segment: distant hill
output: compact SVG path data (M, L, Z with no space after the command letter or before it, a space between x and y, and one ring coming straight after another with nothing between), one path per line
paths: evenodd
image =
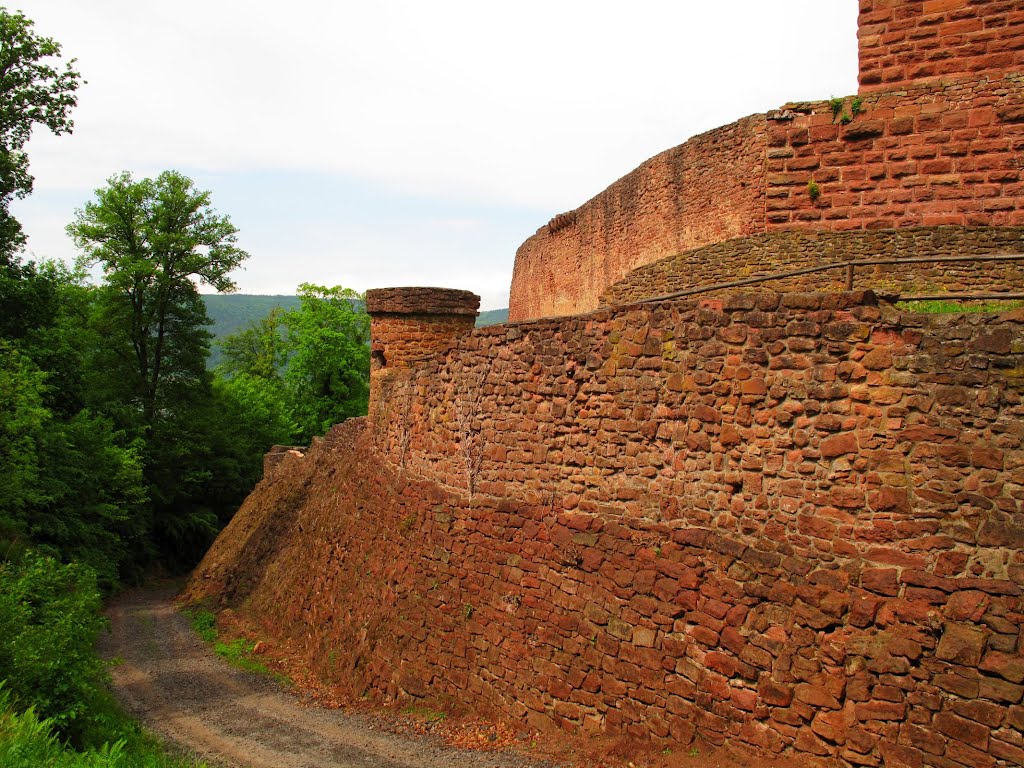
M203 294L203 298L208 314L213 322L210 328L216 340L236 332L263 318L275 307L281 307L287 310L299 307L298 297L285 295Z
M299 308L298 296L289 295L203 294L203 298L208 314L212 321L210 329L214 336L208 367L212 369L218 365L221 359L219 341L226 336L246 328L265 317L273 308L278 307L288 310ZM508 322L508 308L480 312L476 322L477 327Z
M479 313L476 322L476 326L480 327L504 323L508 322L509 308L498 309L485 311Z
M290 295L203 294L203 298L208 315L212 321L210 329L214 336L207 365L211 370L221 362L221 351L219 342L225 337L244 329L264 318L275 306L288 310L298 308L299 300L297 296Z

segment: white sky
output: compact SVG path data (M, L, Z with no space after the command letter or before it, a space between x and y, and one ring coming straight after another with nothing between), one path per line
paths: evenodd
M515 249L554 214L577 207L649 157L704 131L789 101L846 95L857 91L856 0L735 0L710 4L685 0L465 2L262 0L14 0L7 6L36 21L36 33L57 39L89 82L80 91L73 135L56 138L39 130L28 147L36 193L13 208L28 233L30 255L71 260L76 253L63 228L108 177L125 169L142 178L172 167L191 176L240 230L240 243L252 256L235 278L244 293L292 293L301 281L364 289L397 285L436 285L469 289L482 295L484 309L506 307Z

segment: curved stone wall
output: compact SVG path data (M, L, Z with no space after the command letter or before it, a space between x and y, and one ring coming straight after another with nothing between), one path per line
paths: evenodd
M998 228L945 226L901 229L842 232L789 231L768 233L705 246L639 268L608 288L600 298L603 305L623 304L697 287L833 262L878 258L900 258L981 255L1011 253L1024 254L1024 227ZM862 267L854 273L854 288L906 292L945 291L999 292L1024 290L1024 262L968 263L957 263ZM845 285L845 271L839 270L804 275L763 284L768 290L841 290Z
M764 164L767 121L761 114L690 139L686 143L657 155L572 212L558 216L527 240L517 251L510 298L510 321L571 314L597 307L601 290L637 267L684 250L732 238L750 235L764 229Z
M892 89L930 78L955 77L984 72L1001 73L1010 68L1024 69L1024 46L1020 43L1024 30L1024 8L1018 0L915 0L896 2L889 0L860 0L859 32L860 90Z
M841 101L790 104L774 112L745 119L657 156L551 227L543 228L518 249L510 296L510 321L594 310L603 291L638 267L693 248L770 231L868 231L927 226L1024 227L1024 72L977 80L929 83L895 93L874 93Z

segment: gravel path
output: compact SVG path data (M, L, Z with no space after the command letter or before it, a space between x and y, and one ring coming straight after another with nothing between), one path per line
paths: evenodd
M267 677L235 669L218 657L193 633L186 619L172 606L173 587L129 591L112 602L108 609L112 632L101 639L100 652L106 658L124 660L110 668L116 694L128 712L165 739L219 765L244 768L554 768L521 755L456 750L430 738L412 737L383 731L361 717L305 704Z

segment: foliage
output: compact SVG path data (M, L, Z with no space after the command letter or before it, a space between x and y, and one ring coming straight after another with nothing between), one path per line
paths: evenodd
M104 588L110 589L116 581L118 566L125 554L125 542L134 536L132 516L145 501L140 459L134 447L118 445L118 438L109 421L82 409L64 420L45 405L47 375L36 367L24 352L0 339L0 460L5 468L5 483L0 486L0 540L32 542L66 559L76 559L91 564L100 575Z
M41 270L33 263L24 264L14 257L0 254L0 337L10 339L22 339L34 330L51 324L58 307L57 287L53 273L47 270ZM0 233L0 251L3 247L3 235Z
M5 481L0 486L0 536L8 538L24 533L26 510L41 500L39 486L42 476L38 446L38 438L48 420L49 412L42 405L42 393L45 377L24 354L11 344L0 340L0 463L4 468Z
M0 6L0 266L5 265L25 242L20 226L8 211L13 199L26 197L32 190L33 180L28 171L28 156L22 151L36 125L43 125L56 135L70 132L73 126L69 111L76 105L75 92L82 81L71 59L62 69L55 60L60 58L61 46L54 40L34 34L32 21L19 12L11 13Z
M89 568L75 564L62 565L52 558L28 552L21 562L0 563L0 677L21 709L32 707L41 717L50 719L60 734L82 744L91 725L89 718L106 680L104 667L93 650L97 636L106 624L100 613L100 599L94 574Z
M267 314L276 309L283 311L299 308L298 298L293 295L208 294L202 296L211 323L209 329L213 337L210 357L207 364L209 369L214 370L224 362L222 343L225 338L261 321Z
M94 748L78 751L62 743L57 734L52 720L41 720L33 708L20 712L12 705L9 692L0 688L0 764L6 768L124 768L205 768L205 763L167 757L156 743L137 734L132 738L120 737Z
M362 295L350 289L303 284L299 288L299 308L287 312L272 311L260 321L224 339L224 361L218 369L225 392L244 398L253 415L259 414L264 427L259 437L274 437L273 443L308 442L312 436L324 434L331 426L353 416L366 415L369 390L369 318L365 311Z
M305 443L314 435L323 435L334 425L354 416L366 415L369 395L369 317L361 307L363 296L350 289L302 283L299 287L300 309L286 314L283 319L288 332L290 356L284 379L293 402L293 418L298 423L300 440Z
M815 202L820 197L821 191L819 186L816 181L812 179L808 183L808 194L812 202Z
M282 310L278 307L273 307L267 315L243 329L225 338L222 347L225 368L256 379L272 380L278 377L287 360L288 350L282 332Z
M111 178L77 214L68 231L82 252L81 266L102 265L105 283L95 292L90 322L99 341L95 349L91 392L97 406L132 439L141 441L143 470L150 502L143 525L150 535L135 552L136 562L148 560L153 548L172 567L187 567L200 556L243 493L236 472L218 476L216 466L225 448L231 456L231 424L218 417L211 377L205 366L209 350L208 317L195 283L206 284L221 292L236 288L228 274L249 256L237 246L237 231L228 218L212 210L209 193L196 190L189 178L169 170L154 179L135 180L127 172ZM251 455L242 459L252 465Z
M1024 306L1024 301L1013 300L987 301L941 300L926 300L922 301L905 301L897 302L896 306L904 311L927 314L976 313L986 313L1007 311Z
M266 378L244 374L240 374L227 379L220 378L215 381L215 393L219 401L222 412L230 415L234 428L232 433L235 443L257 451L261 457L272 444L291 444L298 429L290 415L291 411L287 393L280 379Z
M139 404L143 424L148 427L180 403L180 395L207 382L203 375L209 344L206 311L193 280L227 293L236 289L228 274L249 256L236 245L236 229L227 217L219 216L210 207L210 193L195 190L190 179L172 170L154 179L133 180L128 172L113 177L78 214L67 230L83 253L82 265L102 265L107 286L100 297L108 332L119 334L117 352L123 362L115 374L125 381L125 396Z

